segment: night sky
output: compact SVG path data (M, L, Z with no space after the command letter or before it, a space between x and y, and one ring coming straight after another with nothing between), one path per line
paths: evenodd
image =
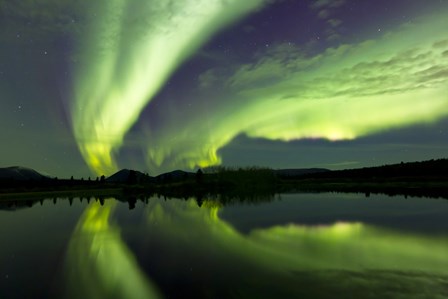
M109 175L122 168L133 168L153 175L176 169L192 169L216 165L241 166L255 165L276 168L323 167L333 169L352 168L446 157L448 140L448 1L442 0L169 0L106 0L86 1L52 0L0 0L0 167L20 165L59 177L99 175Z

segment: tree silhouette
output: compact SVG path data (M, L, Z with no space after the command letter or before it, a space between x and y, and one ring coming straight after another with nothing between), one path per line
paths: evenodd
M203 171L199 168L196 173L195 179L196 177L196 181L198 184L202 183L203 179Z

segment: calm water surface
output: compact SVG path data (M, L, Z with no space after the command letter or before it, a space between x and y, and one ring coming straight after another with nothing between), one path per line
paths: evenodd
M362 195L321 193L317 194L285 194L277 196L270 201L256 204L236 203L225 205L216 200L166 199L152 198L134 203L121 202L112 198L101 201L76 198L72 200L60 198L31 203L24 208L3 205L0 213L0 298L224 298L448 298L448 200L393 197L377 195L367 198Z

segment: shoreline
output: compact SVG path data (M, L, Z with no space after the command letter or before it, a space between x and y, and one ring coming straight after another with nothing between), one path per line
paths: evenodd
M418 197L441 198L448 199L448 180L427 181L423 180L399 181L390 180L385 181L346 179L297 179L293 180L281 180L265 185L261 182L255 182L242 186L220 182L180 182L164 184L149 184L141 185L112 184L92 186L78 186L52 188L47 186L41 188L37 187L29 190L22 188L9 188L3 192L0 188L0 202L15 200L36 200L44 198L67 197L97 197L101 198L108 197L124 198L129 197L146 197L154 195L160 195L170 197L194 197L203 198L209 196L221 195L227 197L246 197L270 195L285 193L310 192L364 193L367 198L371 194L383 194L391 196L397 195Z

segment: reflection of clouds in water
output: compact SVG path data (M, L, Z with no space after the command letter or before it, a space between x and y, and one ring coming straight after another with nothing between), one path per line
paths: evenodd
M256 230L251 233L249 238L258 244L293 260L309 260L309 268L322 269L340 269L354 271L366 269L375 270L414 271L448 275L448 240L444 239L402 234L384 229L377 228L359 223L337 223L330 226L300 226L296 225L278 226L263 230ZM294 264L289 261L290 266ZM430 247L430 254L427 253ZM284 263L288 263L288 258Z

